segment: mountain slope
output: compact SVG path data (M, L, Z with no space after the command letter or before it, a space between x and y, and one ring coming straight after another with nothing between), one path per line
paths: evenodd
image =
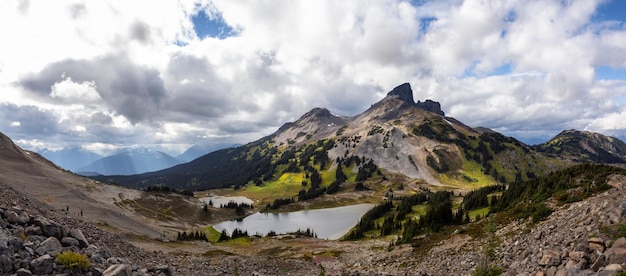
M133 215L115 205L115 200L138 198L141 192L122 187L100 184L88 179L62 170L52 163L36 153L23 150L17 146L4 134L0 133L0 184L8 186L19 192L28 198L47 206L52 210L64 210L69 209L75 211L83 210L84 218L93 221L105 221L113 227L133 233L149 236L160 236L159 231L145 225L140 218Z
M259 186L287 175L302 178L304 187L311 182L311 173L323 175L322 186L330 185L340 173L335 171L340 167L351 181L360 181L354 176L368 169L367 178L372 177L372 170L383 169L385 173L404 177L405 181L420 180L431 185L448 186L452 188L470 189L499 182L506 183L533 178L539 173L551 171L561 166L559 162L539 154L513 138L506 137L496 132L479 132L450 117L445 117L439 103L430 100L414 102L410 84L402 84L391 91L381 100L362 113L352 117L335 115L323 108L316 108L306 113L295 122L285 124L272 135L238 148L222 150L208 154L191 162L157 172L128 176L94 177L98 180L119 183L130 187L141 188L157 185L163 185L178 189L199 190L234 186L239 187L254 183ZM364 168L370 162L375 167ZM357 158L362 162L352 163Z
M44 149L37 152L49 160L61 167L71 171L76 172L79 168L91 163L97 160L102 158L102 156L98 154L78 146L74 146L70 147L66 147L60 150L52 150Z
M235 148L241 146L240 144L222 144L200 145L196 144L187 149L186 151L181 154L176 156L175 158L183 162L189 162L197 158L207 154L211 152L223 149L230 148Z
M565 130L547 142L534 147L538 150L549 155L577 162L619 163L626 163L626 144L620 140L616 138L602 135L602 134L585 131L569 130Z
M0 186L7 187L19 193L26 198L37 203L46 209L55 212L63 212L61 216L70 216L88 223L104 225L109 229L133 235L154 238L162 237L166 232L175 237L174 229L180 229L198 224L206 225L206 216L202 210L202 203L195 198L176 195L157 195L114 185L105 184L69 172L60 168L53 163L36 153L24 150L14 144L10 138L0 132ZM168 218L166 220L155 218L155 214L162 214Z
M158 151L154 151L146 149L136 149L134 150L120 153L100 159L88 165L81 167L76 171L81 172L94 172L103 175L126 175L137 174L151 171L155 171L175 166L181 163L181 161L165 153Z

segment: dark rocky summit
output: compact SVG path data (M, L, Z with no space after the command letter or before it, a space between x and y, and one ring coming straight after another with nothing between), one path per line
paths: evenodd
M391 91L387 94L387 97L395 97L410 105L415 105L415 103L413 99L413 93L411 87L409 83L405 83L396 87Z
M432 101L427 99L424 103L419 101L416 103L416 107L427 111L435 113L442 116L445 116L445 113L441 110L441 106L439 102Z
M433 101L428 99L423 102L419 101L416 104L413 99L413 92L409 83L405 83L396 87L391 91L387 95L387 97L392 98L396 98L411 106L431 112L445 117L445 113L441 110L441 106L439 102Z

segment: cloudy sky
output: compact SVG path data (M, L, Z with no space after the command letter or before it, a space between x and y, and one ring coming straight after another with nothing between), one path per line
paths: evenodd
M123 146L142 145L178 152L193 144L222 142L245 143L274 132L283 123L294 120L313 107L326 107L335 113L350 116L360 113L400 83L408 82L413 86L415 100L432 99L441 102L445 113L471 126L485 126L526 141L549 138L564 129L588 130L626 138L626 1L578 0L358 1L170 1L83 1L1 0L0 5L0 129L25 148L58 148L77 144L101 152Z

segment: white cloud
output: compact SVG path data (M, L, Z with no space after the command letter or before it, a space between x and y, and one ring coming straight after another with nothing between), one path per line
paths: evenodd
M56 82L51 88L50 96L54 98L59 98L66 101L87 102L93 102L101 99L96 89L95 81L85 81L81 83L77 83L72 81L71 77L67 77L60 82Z
M353 115L364 110L395 86L405 82L411 82L417 101L429 98L440 101L445 112L472 126L480 125L514 133L554 133L566 128L608 130L626 133L626 115L623 111L626 83L613 80L597 80L595 67L626 68L626 31L624 22L604 22L593 19L600 1L499 1L493 0L427 1L417 6L398 0L372 1L170 1L72 1L56 2L7 0L0 2L0 34L8 43L0 43L0 85L3 95L0 104L16 113L1 122L7 125L19 121L22 126L7 134L40 141L47 137L59 143L87 143L102 149L104 144L190 144L217 137L244 143L270 133L287 121L294 120L313 107L326 107L341 115ZM212 16L220 14L226 23L237 30L236 35L220 39L209 37L200 40L194 32L190 17L202 8ZM47 126L25 118L31 115L46 119ZM504 67L511 70L492 76L493 70Z

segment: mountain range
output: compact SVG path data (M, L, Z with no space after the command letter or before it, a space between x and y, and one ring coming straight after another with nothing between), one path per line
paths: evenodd
M235 144L218 143L220 144L202 145L193 145L184 152L175 157L163 152L144 148L124 149L120 152L104 157L94 152L79 146L72 146L63 148L59 150L50 150L46 148L36 151L40 154L57 165L65 169L84 175L131 175L160 170L190 161L208 153L221 149L240 146Z
M84 148L77 146L69 146L71 147L66 147L59 150L51 150L46 148L38 151L38 153L59 166L65 169L75 172L80 168L97 160L103 158L103 156Z
M92 261L89 274L113 275L112 271L125 271L124 275L154 273L181 275L214 274L284 274L287 269L297 275L342 274L393 275L419 274L430 275L509 275L618 275L626 263L626 179L624 143L618 139L587 131L566 130L544 144L530 146L484 127L472 128L445 114L438 103L431 101L413 102L410 86L404 84L389 92L386 97L357 116L339 116L323 108L315 108L294 122L285 124L271 135L239 147L219 150L164 170L135 175L93 177L137 188L159 185L166 186L142 191L92 180L63 170L37 153L21 149L0 132L0 230L1 250L21 254L0 254L0 274L61 274L73 274L50 255L72 250ZM343 239L359 241L325 241L292 234L276 237L245 237L223 240L221 234L209 225L239 217L236 210L212 207L198 198L214 192L229 195L251 195L256 206L242 212L270 211L277 202L287 202L289 208L300 210L335 204L377 203ZM167 187L192 190L232 187L193 195L169 193ZM180 239L192 232L199 241ZM209 244L197 229L212 236ZM143 247L147 252L134 247L129 241Z
M93 162L86 166L81 167L77 169L77 173L84 175L128 175L160 170L171 167L181 163L181 161L163 152L150 150L145 148L141 148L123 152L114 155L108 156Z
M382 174L399 177L407 181L418 179L432 185L455 187L470 187L476 184L512 183L532 179L541 174L563 168L575 162L623 163L626 159L623 144L619 139L586 132L566 131L546 143L531 147L511 137L507 137L495 131L483 127L472 128L453 118L445 115L439 103L430 100L414 102L411 86L406 83L393 89L382 99L360 114L353 116L336 115L324 108L314 108L294 122L286 123L271 135L239 147L215 151L189 162L159 171L129 176L99 176L93 178L107 182L113 182L130 187L141 188L160 185L178 189L195 190L230 187L239 187L251 184L262 185L287 173L300 172L305 179L314 171L330 175L340 167L349 165L349 172L356 174L366 162L356 165L348 161L357 158L364 161L370 160ZM327 185L336 180L332 176L322 181Z

